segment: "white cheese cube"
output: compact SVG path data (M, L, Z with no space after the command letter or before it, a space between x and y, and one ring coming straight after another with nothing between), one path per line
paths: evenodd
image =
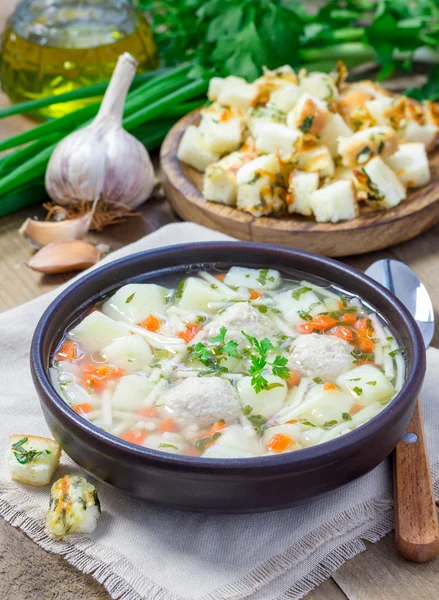
M126 327L98 311L94 311L87 316L70 332L68 337L79 344L81 348L84 352L92 353L96 351L100 351L106 346L118 339L131 334Z
M431 123L420 124L415 121L409 121L401 132L401 135L404 140L408 142L418 142L424 144L429 151L435 145L439 132L439 128L435 125Z
M352 136L353 132L343 119L340 114L330 112L325 125L319 137L319 141L328 147L331 154L334 157L338 156L338 138L342 137L346 138Z
M167 288L154 284L131 283L122 287L102 305L102 310L105 315L117 321L125 320L136 324L140 323L150 315L156 315L163 314L169 293Z
M251 289L256 289L271 290L279 287L281 280L281 276L278 270L266 269L265 270L234 266L230 268L225 277L224 282L227 285L233 287L245 287Z
M365 406L376 402L380 403L387 402L393 395L395 391L393 386L384 374L379 369L372 365L362 365L340 375L337 379L338 386L345 392L351 395L356 399L356 403Z
M288 127L299 130L305 134L309 134L316 137L320 135L326 124L329 112L327 109L326 104L319 99L306 93L300 97L292 110L287 114L287 123Z
M286 83L271 93L267 107L273 108L286 114L292 109L301 95L301 91L299 87L292 83Z
M268 154L257 158L242 166L237 173L237 207L240 209L250 213L257 217L268 214L274 211L278 211L285 207L286 199L286 188L279 184L279 179L282 179L281 170L281 165L276 154Z
M349 137L341 137L338 141L338 151L342 158L343 165L352 167L358 165L362 165L375 156L389 156L397 150L399 143L399 139L397 134L392 128L378 126L361 130Z
M54 483L51 489L49 511L47 517L46 525L48 530L54 537L59 538L69 534L91 533L95 530L101 511L100 504L96 488L82 477L67 475Z
M335 182L312 193L310 199L311 208L318 222L331 222L335 223L341 220L350 220L354 218L358 215L358 205L356 199L352 182L345 180Z
M206 168L203 183L203 194L206 200L217 202L232 206L236 205L237 186L236 181L236 174L240 167L257 156L256 152L251 147L244 151L242 149L225 156L217 162L213 163Z
M303 136L300 131L291 129L285 125L274 123L263 123L258 127L255 142L256 150L261 153L279 153L283 160L289 160L296 151L297 143Z
M386 163L396 174L403 185L409 187L420 187L426 185L431 179L429 164L427 155L424 144L420 143L406 143L400 145L397 151L391 156L386 159Z
M242 122L242 118L237 116L233 116L224 120L219 120L213 116L205 114L202 118L199 129L203 136L203 143L205 148L209 151L214 153L223 154L236 150L241 144L243 131Z
M306 216L312 216L312 211L310 203L310 197L311 193L318 189L319 183L319 177L317 173L311 173L299 170L295 170L290 173L287 199L288 209L288 213L297 213Z
M338 90L333 79L328 74L320 72L312 72L301 78L300 81L300 89L303 93L307 93L317 98L330 104L337 101L339 97Z
M219 152L214 152L207 149L204 145L203 141L203 136L198 127L191 125L186 128L186 129L182 137L178 148L177 155L178 159L186 163L197 170L203 172L209 164L218 160L220 156Z
M260 126L265 123L276 123L285 124L286 120L286 114L276 109L266 106L259 106L250 110L247 120L247 127L254 138L256 137L259 131Z
M405 188L396 175L384 162L380 157L374 157L366 166L361 169L356 169L354 172L357 185L361 188L364 187L366 194L364 198L367 204L379 209L390 208L396 206L406 198Z
M331 177L334 175L335 169L334 161L328 148L322 144L309 147L305 147L300 150L294 155L293 162L297 169L308 172L318 173L320 177Z
M10 473L12 479L35 486L43 486L49 484L55 471L58 466L61 452L59 445L52 439L37 436L17 434L9 436L9 443L7 453L7 460Z

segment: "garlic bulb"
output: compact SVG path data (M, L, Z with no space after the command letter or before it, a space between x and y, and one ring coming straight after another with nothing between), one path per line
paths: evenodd
M45 181L47 193L57 203L63 205L84 200L91 201L98 200L120 203L133 210L150 196L155 183L155 174L149 155L144 146L133 136L124 130L122 126L123 109L127 92L135 74L137 63L130 54L124 53L119 58L97 115L93 122L86 127L70 134L59 143L52 154L47 168Z

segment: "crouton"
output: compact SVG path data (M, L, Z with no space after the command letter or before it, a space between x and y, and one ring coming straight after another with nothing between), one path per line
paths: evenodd
M372 127L357 132L351 136L346 138L339 138L338 143L338 151L342 158L343 165L351 167L364 164L374 156L389 156L397 150L399 143L399 138L395 131L389 127Z
M190 125L186 129L183 135L178 148L177 155L178 159L188 164L202 173L208 165L218 160L220 156L220 153L209 151L204 145L204 140L203 135L197 127Z
M303 135L300 131L291 129L285 125L277 123L263 123L258 126L255 142L256 150L261 153L278 153L283 160L289 160L296 151Z
M54 537L59 538L69 534L91 533L95 530L101 511L100 503L96 488L82 477L66 475L54 483L51 489L49 511L47 516L46 525L47 529Z
M268 154L259 157L249 162L240 168L237 173L237 207L240 209L250 213L257 217L282 210L286 207L286 183L277 154Z
M9 437L9 444L7 452L7 459L11 477L16 480L25 483L36 486L42 486L46 485L50 482L59 463L61 450L58 444L52 439L37 436L18 434Z
M399 129L405 125L406 119L406 100L404 96L394 97L382 96L365 102L365 106L377 126L389 126L395 129Z
M258 89L256 85L247 83L245 79L233 76L223 78L214 77L209 81L208 98L213 101L217 100L222 106L232 107L246 110L255 103L258 93Z
M354 169L355 185L358 191L359 198L365 201L368 205L378 209L392 208L396 206L407 197L404 186L390 167L385 164L381 157L377 156L371 160L363 168Z
M259 106L249 111L247 122L247 127L254 138L256 137L260 126L265 123L271 123L286 124L286 114L279 110L268 106Z
M355 218L358 214L358 206L352 182L345 180L341 180L330 184L311 193L310 198L310 204L315 217L318 222L331 222L335 223L341 220L349 220Z
M293 129L299 129L302 133L311 135L315 137L319 136L326 124L328 116L328 110L325 103L319 99L307 94L302 94L293 109L287 114L287 125Z
M271 93L266 107L280 111L286 114L292 109L298 100L301 94L300 88L296 85L292 83L286 83Z
M335 169L334 161L327 146L314 144L316 145L305 145L293 157L292 162L297 169L309 172L316 172L322 177L333 176Z
M204 113L199 126L199 130L203 137L202 143L207 150L222 155L238 149L243 140L243 122L241 117L229 115L225 118L217 118L208 114ZM225 111L226 114L230 111Z
M305 77L301 77L299 86L301 91L330 104L337 101L339 96L338 90L334 81L328 74L320 72L310 72Z
M319 183L319 177L317 173L310 173L298 170L295 170L290 173L289 178L288 194L286 198L288 207L288 213L294 213L301 214L305 216L312 216L312 211L310 201L310 197L311 193L318 189Z
M338 137L348 137L353 135L352 131L344 121L340 114L336 113L329 113L326 123L320 135L319 140L322 144L326 145L331 153L332 157L338 156Z
M203 194L206 199L212 201L221 203L232 206L236 206L236 196L237 192L236 179L236 174L240 167L247 162L257 157L257 153L252 149L242 149L224 157L217 162L210 164L206 169L204 177Z
M403 185L407 187L420 187L426 185L431 179L429 164L427 155L424 144L420 143L406 143L400 145L396 152L385 160L386 164L393 170Z
M400 136L407 142L416 142L424 144L427 150L431 150L435 146L439 133L439 127L431 123L427 122L424 124L420 124L415 121L408 121Z

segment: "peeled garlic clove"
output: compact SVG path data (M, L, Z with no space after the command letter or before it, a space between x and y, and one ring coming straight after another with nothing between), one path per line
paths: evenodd
M93 215L93 211L82 216L72 219L68 219L61 221L38 221L28 218L24 222L18 232L30 243L39 248L43 247L50 243L58 241L68 241L80 239L87 233L90 227Z
M83 270L92 266L98 262L100 258L100 251L90 243L78 240L72 241L59 241L50 243L42 248L32 256L27 265L34 270L43 273L62 273Z

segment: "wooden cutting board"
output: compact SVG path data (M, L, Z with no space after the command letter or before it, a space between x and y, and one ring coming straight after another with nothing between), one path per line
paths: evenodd
M231 207L205 200L201 192L203 175L177 159L177 149L186 126L198 123L200 113L196 110L183 117L169 132L161 148L161 162L165 192L177 214L185 220L198 223L242 240L283 245L334 257L361 254L385 248L408 240L422 233L439 221L439 149L429 155L432 178L430 183L425 187L409 191L407 199L394 209L375 211L368 207L362 207L360 216L352 220L335 223L317 223L313 219L295 215L276 217L256 217Z

